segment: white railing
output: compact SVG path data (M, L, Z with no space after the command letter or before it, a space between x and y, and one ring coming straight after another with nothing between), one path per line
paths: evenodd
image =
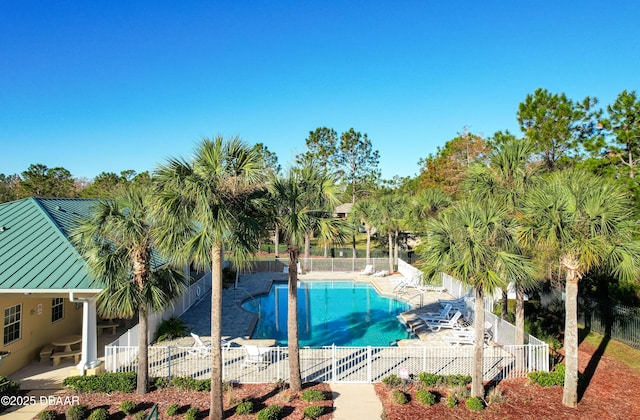
M337 382L368 383L379 382L386 376L406 369L409 373L417 376L421 371L444 375L461 374L470 376L473 366L473 346L449 347L341 347L332 346L318 349L300 348L301 373L304 382ZM489 347L484 348L483 380L496 380L525 376L529 372L536 370L549 371L548 345L537 345ZM289 379L288 350L282 347L269 348L261 363L246 363L244 348L234 347L223 351L223 380L240 383L265 383ZM211 374L211 355L204 355L192 348L150 346L149 351L149 376L154 377L186 376L201 379L209 378ZM136 348L108 346L105 360L107 371L137 371Z

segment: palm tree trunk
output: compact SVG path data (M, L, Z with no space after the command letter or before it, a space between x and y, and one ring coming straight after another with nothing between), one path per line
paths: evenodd
M280 235L279 226L276 222L275 229L275 235L274 239L275 249L275 258L279 258L279 237Z
M394 268L398 263L398 255L399 249L398 251L399 245L398 239L399 237L399 231L396 229L394 233L394 239L393 237L394 247L394 258L393 262ZM393 269L390 271L394 271Z
M506 286L506 287L502 289L501 310L501 318L506 321L508 320L508 286Z
M472 379L471 396L480 398L484 398L483 375L483 362L484 340L484 323L485 321L483 299L483 292L481 288L476 287L474 310L474 328L475 332L474 349L474 357Z
M574 408L577 407L578 371L578 339L577 316L578 278L576 270L568 269L566 276L565 319L564 346L566 367L563 394L563 405Z
M366 226L366 232L367 236L366 245L366 265L370 264L371 254L371 228L368 226Z
M524 291L521 285L515 284L516 296L515 321L516 324L515 339L515 345L524 345L524 321L525 317L524 304Z
M290 371L290 388L292 392L299 392L302 386L301 379L299 353L298 315L297 296L297 284L298 278L297 269L297 265L299 253L298 248L289 246L289 258L290 262L288 296L288 318L287 322L288 328L288 351Z
M357 257L356 240L356 236L355 232L352 236L352 254L354 259L358 258Z
M213 245L211 252L212 262L211 311L211 353L212 357L211 374L210 413L209 417L211 420L223 418L222 377L221 343L222 299L222 269L223 249L222 244L217 243Z
M148 337L147 333L148 325L148 314L146 304L142 304L139 310L138 319L139 317L138 344L138 364L137 385L136 392L141 395L148 393Z
M389 246L388 244L389 252L389 259L388 257L389 263L389 273L392 273L394 270L393 248L392 239L392 232L389 228L388 233L388 238Z
M311 232L307 232L306 234L305 232L305 247L304 260L302 265L303 269L303 273L308 271L308 266L310 255L310 249L311 245L310 244Z

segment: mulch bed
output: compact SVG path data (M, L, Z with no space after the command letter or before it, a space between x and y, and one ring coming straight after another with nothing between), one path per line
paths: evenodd
M120 402L130 400L138 403L138 410L143 409L148 413L154 404L158 403L159 419L183 419L188 407L197 407L200 412L199 418L208 418L210 396L209 392L193 392L179 391L174 388L156 389L145 395L117 393L109 394L92 393L82 394L74 394L70 393L67 395L79 395L80 404L85 404L91 409L102 407L109 411L110 419L122 419L126 417L120 410ZM235 386L224 394L225 419L243 419L254 418L256 415L246 416L239 416L235 414L235 409L238 403L244 400L251 400L254 404L254 412L274 403L283 407L283 419L303 419L303 409L310 405L320 405L325 407L321 420L327 420L332 417L333 405L331 390L328 384L305 384L304 389L317 389L323 392L328 400L317 402L309 403L292 394L287 390L282 390L272 383L266 384L244 384ZM169 417L165 414L168 407L173 403L178 404L180 408L177 416ZM69 406L49 406L48 410L56 410L58 414L64 414Z
M425 407L415 399L416 386L408 386L407 391L410 397L410 402L404 405L396 405L391 398L391 391L382 384L375 384L376 391L383 404L387 420L420 419L557 419L623 419L640 418L640 373L613 359L605 356L599 359L594 355L597 349L584 341L579 348L579 360L581 372L585 373L587 386L576 410L562 406L562 387L557 386L545 388L534 384L530 384L528 379L518 379L501 381L497 386L504 398L504 402L492 403L480 413L471 412L462 402L452 409L447 406L445 389L433 389L442 395L441 401L430 407Z

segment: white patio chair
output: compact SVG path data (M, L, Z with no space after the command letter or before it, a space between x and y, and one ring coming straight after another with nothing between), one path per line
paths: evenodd
M374 269L372 264L369 264L365 266L365 268L361 271L358 273L361 275L371 275L374 273Z
M200 337L196 334L190 333L194 340L194 344L187 352L192 355L200 357L206 357L210 354L211 348L211 344L205 344Z
M475 331L465 330L458 330L456 331L452 331L450 335L444 337L443 339L444 341L454 345L474 344L475 335Z
M433 312L422 314L418 314L418 317L427 323L432 322L430 323L439 322L443 320L448 320L450 317L451 305L446 305L440 312Z
M458 324L458 320L462 317L462 312L457 311L451 319L431 322L426 322L427 327L432 331L436 332L443 328L456 329L456 328L460 329L461 328Z
M272 350L272 348L266 347L260 347L253 345L244 345L243 347L245 351L245 357L242 363L242 367L252 366L260 368L266 367L268 364L267 356Z

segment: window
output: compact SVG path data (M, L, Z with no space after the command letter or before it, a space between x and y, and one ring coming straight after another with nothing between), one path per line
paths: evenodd
M52 323L61 320L63 317L64 313L63 308L64 310L64 299L62 298L53 298L52 301L52 317L51 319Z
M4 345L6 345L19 339L20 339L21 323L21 304L20 304L4 309Z

